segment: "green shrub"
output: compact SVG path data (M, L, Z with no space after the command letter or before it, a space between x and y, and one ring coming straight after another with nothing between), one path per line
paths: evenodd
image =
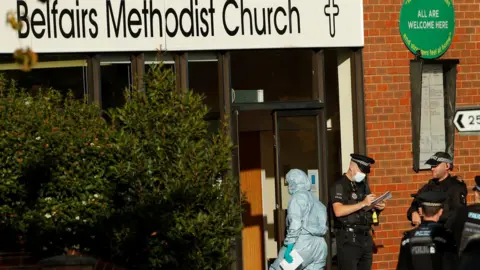
M230 175L232 147L225 123L216 134L209 134L207 123L204 119L208 111L202 96L189 91L177 91L174 73L158 65L150 71L145 80L145 92L126 92L126 104L120 108L110 109L108 123L100 116L101 112L95 105L88 105L84 101L62 96L56 90L44 89L34 96L18 89L10 82L0 79L0 147L4 150L0 155L0 221L2 230L21 234L26 237L27 248L42 257L57 255L68 249L76 249L85 254L105 259L130 268L161 269L228 269L232 261L231 249L236 235L240 232L241 205L238 199L238 181Z
M112 197L113 185L106 169L113 161L113 148L110 142L113 131L101 117L99 109L80 100L75 100L72 96L62 97L60 93L52 89L44 89L34 96L3 80L4 89L0 95L0 146L3 150L0 156L1 176L0 188L2 228L20 233L27 237L27 244L32 251L41 256L51 255L61 253L66 249L75 249L88 252L94 240L94 233L113 213Z
M123 260L127 265L142 265L149 269L227 269L231 261L229 251L235 236L240 230L240 203L234 199L239 187L228 174L232 152L232 146L226 132L226 125L220 133L210 135L204 118L208 111L201 96L190 91L176 91L174 76L171 72L160 65L153 68L146 78L146 92L133 92L127 96L125 106L111 112L112 121L119 134L117 143L121 157L116 158L119 162L114 166L115 176L118 180L116 204L121 212L119 218L122 222L115 222L113 246L119 247L114 258Z

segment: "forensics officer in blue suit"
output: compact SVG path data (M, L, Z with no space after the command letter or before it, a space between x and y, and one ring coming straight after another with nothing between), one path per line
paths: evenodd
M280 251L278 257L270 267L270 270L281 270L279 264L284 258L288 263L292 262L291 250L296 250L303 259L302 265L296 269L316 270L325 269L328 250L324 237L327 231L327 211L325 205L320 202L311 192L311 184L306 173L298 169L292 169L287 173L286 178L288 185L288 190L291 197L288 204L287 213L287 233L284 245Z

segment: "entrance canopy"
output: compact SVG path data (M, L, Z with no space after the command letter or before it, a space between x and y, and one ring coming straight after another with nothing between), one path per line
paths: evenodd
M0 53L10 53L20 46L31 46L37 53L82 52L105 52L154 51L158 50L175 51L253 49L286 48L364 47L363 14L363 0L125 0L51 0L44 4L37 0L5 0L0 7L0 15L12 10L24 27L18 33L6 24L0 24L0 36L9 42L0 43Z

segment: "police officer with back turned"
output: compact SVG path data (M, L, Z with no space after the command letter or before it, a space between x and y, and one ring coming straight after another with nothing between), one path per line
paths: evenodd
M334 220L337 250L338 270L370 270L372 266L372 261L374 245L372 237L370 232L374 217L378 218L378 213L384 209L385 205L383 202L377 203L372 210L366 211L364 208L371 205L375 198L375 195L371 194L368 185L364 180L367 174L370 173L370 166L375 163L375 160L366 156L352 153L348 171L336 182L330 193L330 199L333 210L335 221Z
M416 198L420 204L424 217L423 222L416 228L410 231L406 232L402 239L397 267L396 270L445 270L456 269L457 259L458 259L453 235L438 222L442 215L444 202L447 197L447 193L440 191L423 192Z
M480 252L480 235L471 236L467 244L463 250L459 260L459 264L458 270L479 270L480 260L479 256Z
M456 210L466 206L467 189L465 183L457 178L456 176L451 176L449 172L453 169L453 161L450 155L444 152L437 152L424 163L431 166L431 169L433 178L426 184L418 190L407 213L407 218L411 221L413 225L419 225L421 222L421 212L419 212L420 204L417 198L422 192L433 191L438 191L445 192L447 196L443 209L443 213L438 223L444 224L447 229L451 229L451 225Z
M472 237L480 234L480 176L475 176L475 185L473 189L475 197L475 202L472 204L458 210L457 211L452 227L455 239L459 248L459 254L461 255Z

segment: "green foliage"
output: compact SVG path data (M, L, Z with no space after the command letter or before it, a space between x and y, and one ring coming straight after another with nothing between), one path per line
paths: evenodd
M28 247L44 256L56 255L67 249L72 249L133 268L158 269L227 269L232 261L231 250L235 236L240 232L241 205L238 199L238 184L229 173L232 150L225 123L216 134L208 134L208 124L204 119L208 111L201 96L190 91L177 91L174 74L160 64L151 70L145 80L145 92L136 91L126 92L126 105L109 111L110 123L106 122L100 115L100 110L94 105L69 97L63 97L55 90L47 89L34 96L19 90L10 82L0 79L0 147L4 150L0 155L0 169L2 180L0 184L0 220L2 229L21 233L26 237Z
M47 254L62 252L66 248L73 248L85 251L82 246L88 247L88 239L92 237L91 232L113 214L112 201L113 188L105 167L113 162L114 152L109 140L114 131L100 116L100 111L97 107L75 99L70 95L64 98L54 89L44 89L34 96L16 88L13 82L7 83L3 80L4 89L0 97L0 146L3 150L0 156L1 171L0 196L3 200L0 204L1 221L4 228L15 229L33 240L27 242L32 248L41 250Z
M203 120L208 111L201 96L190 91L181 92L176 90L174 76L169 69L163 69L160 64L148 74L145 87L147 92L133 92L126 97L127 102L124 107L110 112L113 124L119 132L117 144L120 150L119 162L113 167L116 179L121 179L117 187L117 203L123 208L120 226L115 226L113 246L120 247L115 257L123 259L129 264L142 265L148 260L149 269L225 269L230 262L229 251L235 234L239 232L240 204L234 200L237 187L232 179L227 175L233 147L225 131L210 136L207 132L207 122ZM138 241L144 249L138 250ZM128 233L135 230L136 234Z

